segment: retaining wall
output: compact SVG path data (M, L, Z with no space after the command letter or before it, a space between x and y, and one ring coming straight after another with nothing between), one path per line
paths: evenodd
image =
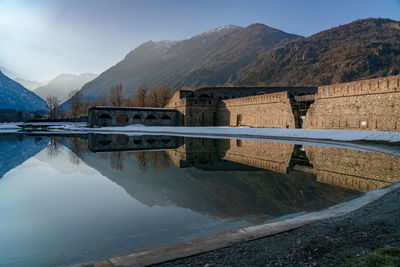
M312 129L360 129L390 131L400 131L400 76L395 76L338 84L324 86L318 87L318 92L312 105L307 113L303 128Z

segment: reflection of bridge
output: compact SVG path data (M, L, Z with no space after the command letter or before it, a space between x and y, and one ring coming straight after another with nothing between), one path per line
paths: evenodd
M153 150L174 149L180 147L183 143L183 139L179 137L165 136L133 136L121 135L99 134L90 134L88 143L89 149L93 152L122 151L145 150Z
M95 152L106 151L165 150L174 165L179 168L193 167L205 170L244 170L248 171L262 169L280 173L289 173L295 171L313 173L316 177L317 181L359 191L366 191L385 186L397 181L400 176L400 158L385 154L336 148L315 146L302 146L284 143L249 140L239 140L192 138L164 136L135 136L90 134L89 139L89 149Z

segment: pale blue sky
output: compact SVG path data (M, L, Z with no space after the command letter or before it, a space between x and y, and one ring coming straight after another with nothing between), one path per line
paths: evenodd
M257 22L292 33L308 36L323 30L362 18L375 17L382 17L400 20L400 0L306 0L302 1L292 0L273 1L269 0L110 0L34 0L0 0L0 66L6 67L29 79L44 80L52 78L60 73L102 72L119 61L130 51L147 40L177 40L187 38L216 27L232 24L244 26Z

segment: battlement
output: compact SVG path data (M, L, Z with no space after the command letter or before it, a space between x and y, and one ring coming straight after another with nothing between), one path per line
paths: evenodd
M380 94L385 93L396 92L400 91L400 75L396 75L398 76L393 76L371 79L364 80L345 83L334 84L330 85L322 86L318 87L318 92L315 99L321 99L326 98L351 96L371 94Z
M223 100L221 101L225 106L230 107L228 106L243 105L255 104L272 103L280 103L284 102L289 101L288 94L287 90L283 92L281 92L266 94L264 94L253 96L244 97L240 98Z

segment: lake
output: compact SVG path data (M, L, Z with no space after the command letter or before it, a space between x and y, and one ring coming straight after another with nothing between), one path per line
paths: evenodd
M389 185L397 181L400 176L400 158L391 155L337 146L274 140L273 142L252 140L195 138L177 136L84 134L80 135L48 135L16 133L3 133L0 137L0 266L57 266L88 262L157 246L190 240L235 228L258 224L301 213L320 210L358 196L364 192Z

